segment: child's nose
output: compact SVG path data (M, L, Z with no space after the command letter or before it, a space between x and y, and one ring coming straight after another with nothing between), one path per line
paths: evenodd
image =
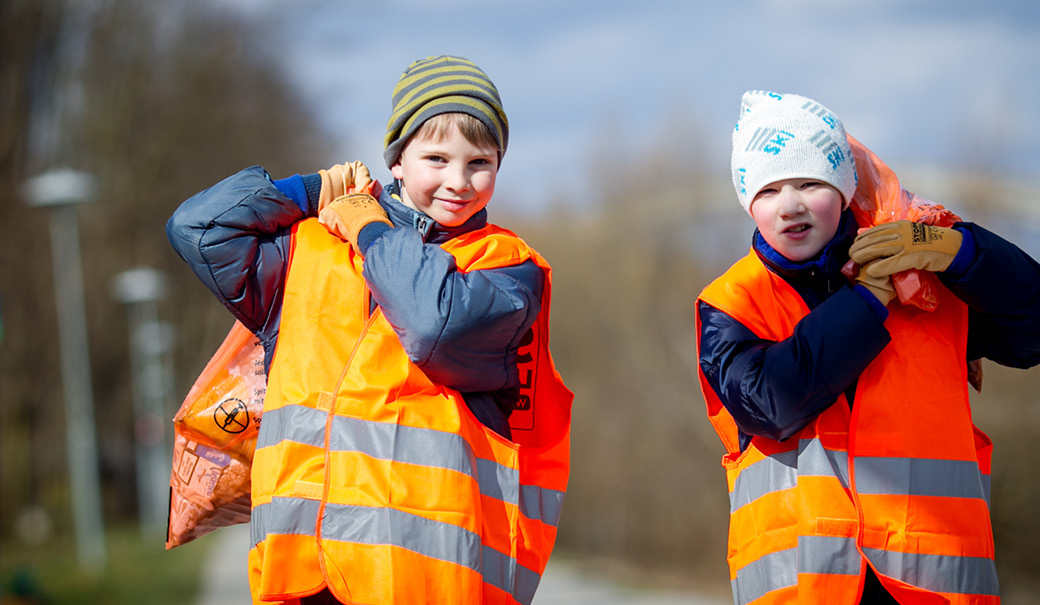
M780 192L780 201L779 208L782 216L793 216L799 214L804 210L804 206L802 198L798 191L789 186L784 186Z
M465 190L468 186L469 178L466 166L453 166L448 169L448 174L445 180L445 186L454 191Z

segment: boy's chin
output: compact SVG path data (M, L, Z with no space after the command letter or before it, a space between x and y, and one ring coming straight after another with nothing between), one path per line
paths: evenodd
M788 246L781 250L778 250L785 258L793 262L798 263L804 262L814 258L821 252L824 247L823 245L817 245L813 246Z
M429 215L439 224L446 227L457 227L463 225L483 208L469 207L465 207L457 211L453 211L440 207L430 209Z

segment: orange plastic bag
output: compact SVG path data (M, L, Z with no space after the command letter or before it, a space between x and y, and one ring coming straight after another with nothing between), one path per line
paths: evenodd
M919 197L901 187L897 175L872 152L849 134L847 137L852 149L859 181L851 206L859 225L864 229L892 221L905 220L948 228L962 219L941 205ZM934 310L937 304L935 289L938 285L936 276L932 273L912 269L892 276L893 285L901 304L912 304L926 311ZM856 269L850 260L844 269L848 275L855 275Z
M166 549L189 542L218 528L250 521L250 473L266 387L263 347L250 331L236 321L221 345L198 377L173 420L175 440L170 484L171 489Z

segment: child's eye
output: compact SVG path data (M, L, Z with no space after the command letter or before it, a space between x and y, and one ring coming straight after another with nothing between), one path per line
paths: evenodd
M802 189L807 189L820 186L823 184L818 181L804 181L801 186Z
M446 161L442 156L436 155L429 155L424 158L428 161L432 162L439 163Z

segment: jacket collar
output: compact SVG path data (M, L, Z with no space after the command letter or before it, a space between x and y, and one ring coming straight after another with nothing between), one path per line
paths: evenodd
M454 238L462 234L482 228L487 225L487 209L482 209L461 225L456 227L447 227L438 223L425 214L404 205L400 198L400 182L396 180L382 189L379 202L384 208L395 227L412 227L421 233L425 242L439 244Z

